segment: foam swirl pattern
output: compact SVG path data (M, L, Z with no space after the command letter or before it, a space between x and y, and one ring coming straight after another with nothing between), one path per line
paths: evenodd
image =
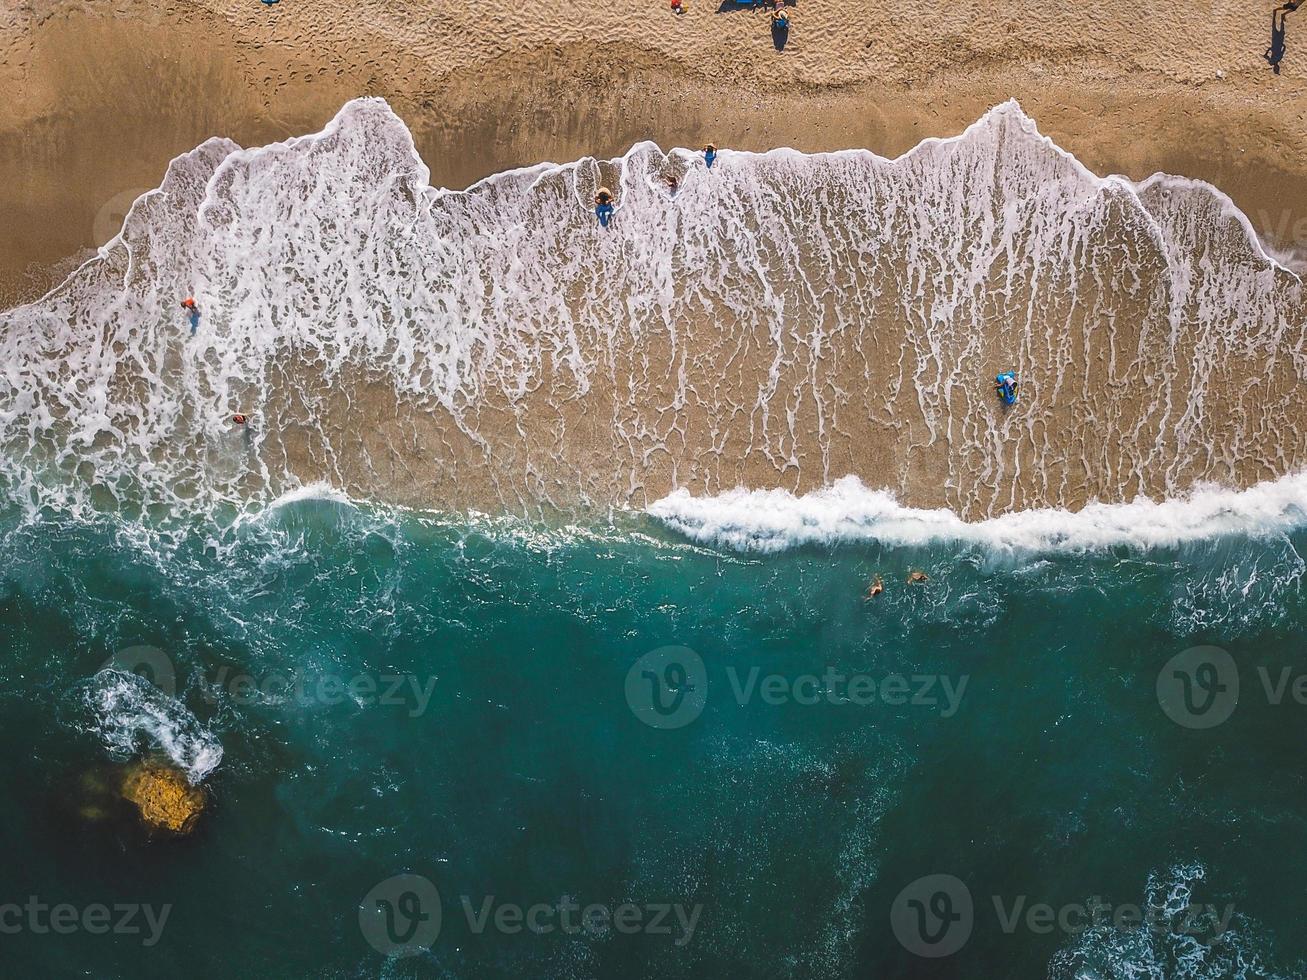
M136 201L119 236L46 298L0 315L0 433L8 492L25 506L168 514L263 502L321 480L356 496L415 506L532 512L583 505L644 507L676 490L715 495L739 486L807 493L850 475L912 507L947 507L968 521L1018 510L1180 495L1203 481L1236 488L1293 474L1307 462L1305 311L1300 279L1264 252L1246 218L1210 185L1162 175L1141 183L1095 176L1041 135L1014 102L999 106L955 139L927 141L894 161L864 151L723 153L710 171L696 154L639 143L620 160L549 164L497 175L460 192L432 188L407 128L380 99L349 102L323 132L252 150L215 138L173 162L160 188ZM1006 412L991 394L992 375L1010 367L1022 377L1022 400ZM588 203L599 184L615 190L616 216L600 229ZM194 338L176 302L194 294L203 314ZM252 417L245 430L229 423L233 411Z

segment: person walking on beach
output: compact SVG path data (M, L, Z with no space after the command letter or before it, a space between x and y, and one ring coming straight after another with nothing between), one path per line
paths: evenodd
M605 187L600 187L594 198L595 208L595 213L602 227L607 227L614 211L611 192Z
M1302 0L1288 0L1290 1L1272 11L1271 42L1263 57L1271 67L1275 74L1280 74L1280 65L1285 53L1285 20L1287 13L1295 11L1300 4Z
M181 302L182 308L188 312L190 323L190 331L192 338L196 335L200 314L197 304L193 297L189 297Z
M707 143L703 150L705 163L707 168L711 169L718 153L713 143Z

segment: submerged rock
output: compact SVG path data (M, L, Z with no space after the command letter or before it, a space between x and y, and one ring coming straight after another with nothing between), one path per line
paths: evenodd
M136 807L142 820L149 829L184 836L193 830L208 801L207 794L202 787L192 785L181 771L166 763L151 759L131 763L122 774L121 796Z

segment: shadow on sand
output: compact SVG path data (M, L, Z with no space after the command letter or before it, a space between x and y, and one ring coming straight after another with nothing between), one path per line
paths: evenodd
M1278 75L1280 71L1280 65L1285 53L1286 15L1296 10L1302 0L1292 0L1272 11L1271 34L1271 42L1263 57L1271 67L1274 73Z

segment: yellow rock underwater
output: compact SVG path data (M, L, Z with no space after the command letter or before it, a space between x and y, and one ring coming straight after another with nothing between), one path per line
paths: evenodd
M121 796L136 807L142 820L150 829L163 831L184 836L193 830L208 801L207 793L200 787L191 785L182 772L168 765L152 760L144 760L129 765L122 776Z

